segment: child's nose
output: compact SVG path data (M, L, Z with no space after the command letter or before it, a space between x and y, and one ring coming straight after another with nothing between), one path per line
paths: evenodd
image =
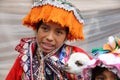
M53 32L49 32L51 33L48 33L47 38L48 41L53 41L54 39L53 35L54 36Z

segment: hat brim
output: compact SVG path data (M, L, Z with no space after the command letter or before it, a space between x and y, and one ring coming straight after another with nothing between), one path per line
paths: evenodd
M51 21L59 24L63 27L66 27L66 25L69 29L68 40L84 40L83 29L83 23L80 23L76 18L74 15L75 14L71 11L68 11L62 8L60 8L47 4L43 6L36 6L32 8L30 12L23 20L23 24L34 29L35 31L36 27L36 24L40 21L42 20L43 22L47 22Z

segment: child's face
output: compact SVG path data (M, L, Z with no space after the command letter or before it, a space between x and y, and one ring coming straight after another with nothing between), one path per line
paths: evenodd
M38 31L37 35L36 36L36 37L38 41L38 43L42 51L45 53L51 52L53 50L61 46L64 42L66 38L67 33L66 32L65 28L61 27L61 25L51 22L45 22L47 23L42 23L39 28Z
M112 72L107 70L106 69L103 73L95 77L95 80L117 80L117 76Z

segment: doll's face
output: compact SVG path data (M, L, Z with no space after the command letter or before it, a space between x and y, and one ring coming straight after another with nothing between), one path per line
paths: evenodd
M41 49L44 53L48 53L52 51L61 46L64 42L67 36L66 29L66 28L61 27L61 25L51 22L45 22L47 23L42 23L39 28L38 31L37 35L36 33L36 38L38 41L38 43Z
M106 69L103 73L95 77L95 80L118 80L116 75L112 72L107 70Z

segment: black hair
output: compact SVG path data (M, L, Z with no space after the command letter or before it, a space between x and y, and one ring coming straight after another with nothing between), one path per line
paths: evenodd
M95 80L96 76L100 75L101 74L106 70L108 70L108 69L104 67L96 66L96 67L92 69L92 73L91 80ZM117 80L120 80L117 75L115 76L117 76Z
M105 67L102 68L98 66L96 66L96 67L92 69L92 73L91 80L95 80L96 76L97 76L103 73L106 69Z
M65 30L68 37L69 32L69 28L67 27L65 27Z
M36 24L36 31L38 32L40 25L44 22L42 20L40 21Z

